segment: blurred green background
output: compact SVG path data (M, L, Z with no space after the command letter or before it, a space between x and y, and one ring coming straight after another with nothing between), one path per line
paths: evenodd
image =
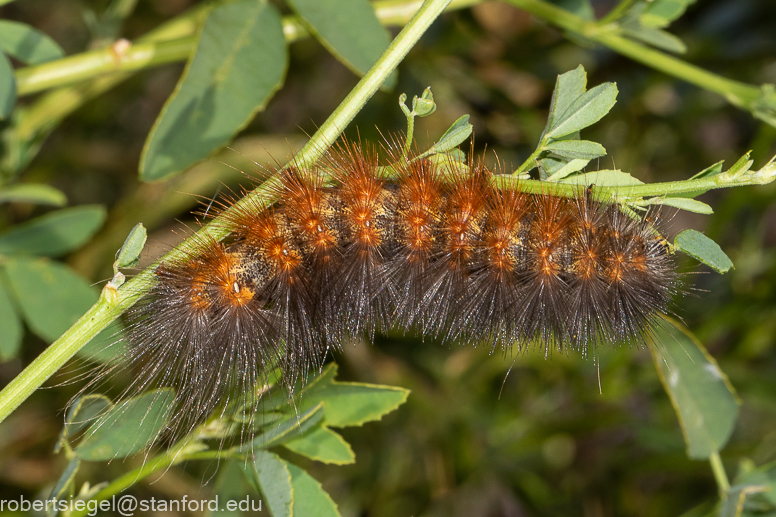
M486 349L441 346L433 341L392 334L350 346L334 359L340 364L340 379L402 386L413 390L408 403L379 422L343 431L358 457L354 466L326 466L294 458L323 483L345 516L677 516L716 496L717 489L707 462L688 460L676 417L646 349L600 349L589 357L533 352L489 355ZM620 91L617 104L602 121L585 131L584 138L602 143L610 153L595 168L620 168L647 182L685 179L721 159L729 166L750 148L758 169L776 152L776 129L727 104L723 98L659 73L609 50L565 38L562 32L507 4L488 3L442 15L401 66L396 90L376 94L345 134L371 141L406 127L397 103L398 94L418 95L430 85L439 109L417 123L418 142L433 141L460 115L471 114L475 152L486 152L489 161L516 166L531 153L544 128L555 76L583 64L591 86L614 80ZM281 163L320 125L356 83L358 78L311 38L290 45L290 69L284 86L227 151L166 183L140 184L136 175L143 142L184 67L180 63L146 70L84 105L55 129L22 175L23 181L47 183L66 193L70 205L99 204L108 208L107 222L95 237L63 260L97 287L110 278L115 252L134 223L143 222L151 234L143 263L166 251L178 237L173 232L202 198L248 183L239 171L256 169L251 161ZM719 242L736 266L724 277L683 257L688 291L676 300L675 311L717 359L742 398L740 417L722 458L732 475L745 457L760 465L776 459L776 184L707 193L701 199L716 210L711 217L679 212L670 220L669 232L695 227ZM690 49L683 59L721 75L753 84L776 83L776 3L768 0L708 0L694 5L670 28ZM46 496L67 462L51 452L62 424L64 406L77 389L78 364L58 374L0 425L0 499ZM108 3L94 0L21 0L0 7L0 18L26 22L53 37L68 54L83 52L99 37L89 20L103 11ZM142 482L131 491L139 496L175 497L210 491L206 465L192 464ZM120 33L131 40L196 4L189 0L141 0ZM47 346L28 331L18 358L0 364L0 385L5 385ZM94 483L113 478L142 461L138 458L82 468L82 477ZM0 230L49 211L28 204L0 204ZM593 1L597 16L605 14L615 2Z

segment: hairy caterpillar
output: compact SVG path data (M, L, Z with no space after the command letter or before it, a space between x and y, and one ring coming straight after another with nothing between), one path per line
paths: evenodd
M226 210L232 202L225 202L219 222L233 233L225 243L198 238L196 253L157 266L155 286L128 313L126 360L138 373L126 393L167 386L175 387L176 398L170 420L175 435L188 431L226 403L256 404L248 394L276 368L289 391L310 371L320 368L329 350L339 348L348 336L393 328L502 349L537 344L545 349L586 351L599 344L641 342L667 308L679 282L673 258L653 222L626 216L616 205L597 202L583 188L571 199L491 187L492 172L473 160L462 170L428 159L393 156L393 181L384 180L376 151L347 141L334 148L314 167L280 170L279 203L268 210L259 205Z

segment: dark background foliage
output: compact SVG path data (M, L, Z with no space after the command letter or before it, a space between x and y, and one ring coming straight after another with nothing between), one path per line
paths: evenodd
M646 349L601 349L587 357L530 351L489 355L487 349L448 347L408 336L380 335L373 343L359 342L337 357L342 379L402 386L413 390L407 404L381 421L342 432L355 450L358 462L349 466L327 466L301 461L332 495L344 515L397 516L571 516L678 515L716 496L716 486L707 462L688 460L676 417ZM585 137L603 144L609 152L598 167L623 169L645 181L681 180L721 159L729 165L750 148L758 168L776 151L776 129L727 104L720 96L678 81L603 48L581 45L524 12L504 4L490 3L443 15L403 63L395 91L377 93L346 133L370 141L403 129L405 120L395 101L399 93L418 94L431 85L438 107L437 113L418 122L419 142L434 141L460 115L470 113L476 151L515 167L533 150L544 126L555 76L583 63L591 85L614 80L620 91L617 104L605 119L585 132ZM358 80L311 38L293 44L287 83L227 152L166 184L141 185L136 175L142 145L182 69L181 63L148 70L83 106L55 130L24 174L25 180L51 184L66 193L70 205L101 204L109 208L108 222L93 240L66 258L67 264L98 285L110 277L114 253L131 227L140 220L151 230L147 261L166 250L198 196L217 196L220 182L234 189L244 178L221 161L250 170L249 158L282 160L321 124ZM722 456L731 474L744 457L759 465L776 460L776 204L776 184L707 193L701 199L716 210L713 216L677 213L670 226L674 233L689 226L703 231L722 245L737 267L723 277L689 260L682 261L689 289L676 302L676 311L718 360L743 401L736 429ZM711 0L694 5L671 28L690 48L684 59L727 77L755 84L776 81L776 4L763 0ZM62 423L62 409L78 385L64 385L77 371L72 367L36 393L0 427L0 499L45 495L61 473L66 460L50 453ZM99 1L24 0L0 7L1 17L26 22L51 35L69 54L84 51L92 37L82 11L104 9ZM204 465L172 469L153 484L145 481L133 489L138 495L172 497L206 491ZM132 39L194 4L190 0L142 0L125 25L124 36ZM0 364L0 385L6 385L46 344L28 332L19 358ZM17 224L46 211L27 204L0 207L0 227ZM114 477L140 459L85 470L93 483ZM593 4L600 17L613 3L599 0Z

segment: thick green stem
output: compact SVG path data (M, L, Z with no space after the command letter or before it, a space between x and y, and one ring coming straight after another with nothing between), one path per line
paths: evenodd
M138 298L153 285L153 266L141 272L117 291L106 288L98 302L64 334L39 356L0 392L0 422L4 419L94 336L122 313L136 302ZM386 51L297 155L294 162L313 163L323 154L398 65L431 24L449 4L451 0L426 0L414 16L394 40ZM264 183L230 208L228 213L256 207L257 203L267 206L275 201L279 180L275 176ZM171 260L183 258L194 252L196 236L183 242L160 260ZM217 218L198 232L218 240L222 239L229 233Z

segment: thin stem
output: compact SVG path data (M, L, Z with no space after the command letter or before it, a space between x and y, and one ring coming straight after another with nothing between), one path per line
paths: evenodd
M130 471L112 481L105 487L88 499L90 501L102 501L116 495L135 484L139 481L153 474L164 470L175 465L189 460L222 459L235 455L227 451L215 450L186 453L185 448L189 442L181 442L168 451L146 460L141 466ZM81 510L74 510L70 513L70 517L85 517L91 509L86 507Z
M106 289L96 304L67 331L51 345L0 392L0 423L81 348L125 310L132 306L153 284L154 266L150 266L126 283L119 291ZM449 4L451 0L426 0L414 16L389 46L385 53L365 75L299 153L294 157L295 162L314 163L335 140L416 43L431 24ZM279 181L275 176L264 183L226 211L232 213L251 207L255 209L257 204L267 206L274 202L277 194ZM222 239L229 233L217 218L163 257L159 261L179 259L194 251L193 240L204 235L218 240Z
M536 147L537 148L513 173L514 175L518 175L529 171L534 168L536 159L544 150L543 143Z
M568 11L541 0L505 0L505 1L565 30L606 46L623 55L648 66L703 88L720 94L737 107L748 109L761 95L760 89L755 86L725 78L664 53L618 35L618 27L610 25L601 25L584 19Z
M720 456L718 452L713 452L710 457L709 460L718 488L721 500L726 500L730 488L730 484Z
M153 31L125 49L115 44L106 48L80 53L44 64L22 68L15 72L18 96L23 96L49 89L81 82L108 74L145 69L173 62L186 60L196 46L197 20L201 13L201 9L194 13L186 13L180 22L176 20L172 25L176 30L171 30L170 23L163 25L164 29ZM386 26L403 26L416 13L422 2L418 0L383 0L374 4L375 13L379 21ZM283 30L286 40L289 44L310 35L297 16L285 16L283 20ZM456 0L451 2L450 9L460 9L478 3L483 0Z

